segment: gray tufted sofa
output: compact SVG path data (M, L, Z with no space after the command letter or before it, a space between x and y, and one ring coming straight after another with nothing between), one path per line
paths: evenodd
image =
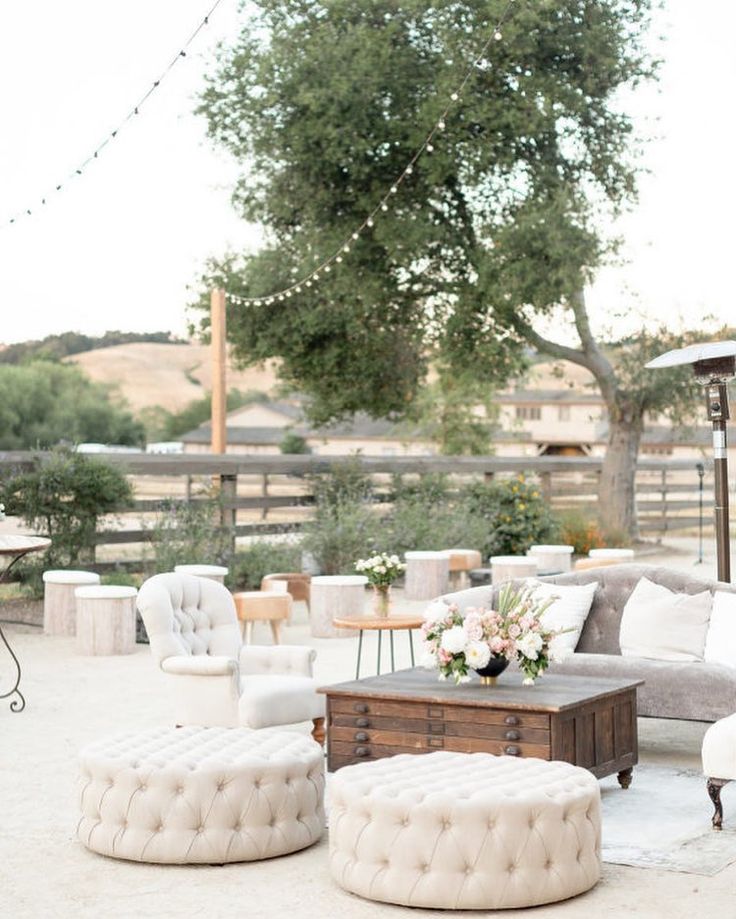
M646 682L638 691L638 712L639 716L711 722L736 712L736 660L733 668L705 662L672 662L620 656L619 631L624 605L641 576L672 590L689 594L719 590L736 593L736 585L696 578L669 568L632 564L626 564L542 578L540 580L563 585L581 585L597 581L599 586L574 654L562 662L554 664L554 672L581 676L642 679ZM494 589L488 585L446 595L445 599L458 604L460 608L491 604L495 598Z

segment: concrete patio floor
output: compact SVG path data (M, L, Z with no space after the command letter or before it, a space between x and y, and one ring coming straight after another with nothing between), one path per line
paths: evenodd
M55 917L221 917L230 916L364 919L375 916L444 915L434 911L418 911L368 902L343 892L332 883L328 873L326 836L317 846L285 858L219 867L166 867L118 861L94 855L76 841L76 752L88 742L108 733L170 724L166 700L160 690L159 676L146 646L126 657L94 658L77 656L73 639L45 638L38 629L22 626L5 627L23 666L22 687L28 706L21 715L9 712L6 699L0 705L0 915L15 919ZM713 877L604 864L602 881L588 894L563 903L514 912L508 915L581 919L629 916L676 919L700 915L736 916L736 863ZM699 769L700 740L706 726L692 723L640 720L640 760ZM354 677L356 639L311 640L304 607L299 603L295 624L284 631L286 643L311 643L318 649L317 676L324 684ZM397 639L397 667L409 665L406 640L403 632ZM364 676L375 671L375 649L367 638ZM727 821L736 817L728 790L724 794ZM711 808L703 791L703 823L709 824ZM255 641L269 641L268 632L256 629ZM0 677L8 672L2 649L0 653ZM680 566L692 570L692 559L687 555ZM654 556L641 560L660 563Z

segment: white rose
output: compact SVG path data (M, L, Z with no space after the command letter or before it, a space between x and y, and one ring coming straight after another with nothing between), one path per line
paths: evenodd
M445 631L442 635L441 642L441 647L450 654L457 654L464 651L467 643L467 636L462 626L453 626Z
M532 686L535 682L533 678L527 677L522 681L522 685L528 686Z
M382 574L386 572L386 568L384 565L380 565L375 568L375 572Z
M475 669L481 669L487 665L490 659L491 654L490 649L487 643L479 641L469 641L465 651L466 660L471 667Z
M543 648L543 638L537 633L533 632L529 632L516 641L517 650L523 654L523 656L531 660L537 660L539 651Z
M471 682L471 677L466 674L464 675L458 676L456 680L456 684L465 684Z
M395 565L399 565L400 564L400 560L398 556L394 555L390 557L390 562Z

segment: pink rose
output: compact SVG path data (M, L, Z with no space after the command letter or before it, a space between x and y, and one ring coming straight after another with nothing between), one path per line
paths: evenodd
M495 636L490 640L489 644L491 651L495 654L499 654L503 652L505 648L505 641L499 636Z
M513 639L518 638L521 634L521 630L520 626L516 623L512 623L509 628L508 631L509 636Z

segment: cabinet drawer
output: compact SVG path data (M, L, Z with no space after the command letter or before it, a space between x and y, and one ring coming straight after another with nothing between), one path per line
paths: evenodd
M366 759L373 759L405 753L424 753L442 750L454 752L471 753L481 752L499 755L530 757L550 759L550 746L544 745L521 743L514 743L475 738L445 737L426 735L393 735L384 733L363 741L331 738L329 742L329 756L352 756L356 762Z
M413 734L429 734L447 737L451 736L484 738L514 742L520 741L538 744L549 744L549 729L502 724L487 724L440 721L416 718L405 718L366 714L360 715L338 713L330 715L328 729L331 737L339 739L351 738L359 733L394 732Z
M331 720L338 717L369 718L373 717L396 718L403 720L460 723L473 725L500 726L506 728L531 728L549 732L550 718L549 714L499 708L493 709L480 706L465 706L406 701L389 701L367 697L354 697L346 696L328 697L328 708Z

